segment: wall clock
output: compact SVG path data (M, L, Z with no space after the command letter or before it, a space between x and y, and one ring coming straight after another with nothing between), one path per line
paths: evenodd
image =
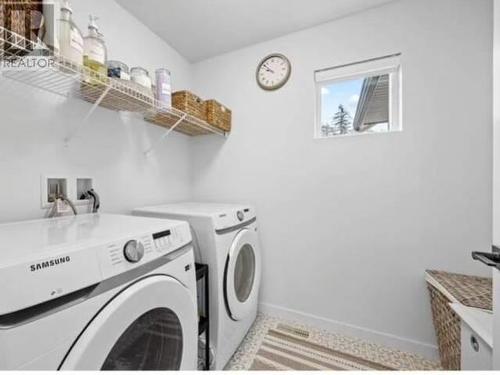
M256 73L257 84L263 89L270 91L279 89L285 85L290 77L291 73L291 64L287 57L281 54L276 53L266 56L259 64Z

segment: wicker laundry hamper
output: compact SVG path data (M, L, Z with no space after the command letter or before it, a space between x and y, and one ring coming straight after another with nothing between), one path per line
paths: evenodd
M461 323L460 319L450 306L450 303L459 303L472 307L488 310L492 310L492 279L489 278L456 274L438 271L426 271L426 279L430 296L433 320L437 338L441 362L442 367L447 370L460 370L461 364Z

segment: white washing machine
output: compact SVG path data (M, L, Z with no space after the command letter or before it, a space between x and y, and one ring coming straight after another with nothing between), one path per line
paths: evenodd
M188 224L183 222L114 215L93 214L0 225L0 286L0 370L195 370L197 366L197 332L196 281L192 240Z
M185 220L191 224L195 246L200 262L209 264L211 347L215 353L212 367L217 370L223 369L243 339L256 318L261 272L261 254L257 231L256 213L253 207L243 205L200 203L179 203L160 206L141 208L134 211L135 215Z

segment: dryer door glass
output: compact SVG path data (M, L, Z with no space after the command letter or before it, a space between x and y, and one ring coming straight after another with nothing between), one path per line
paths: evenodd
M226 306L230 317L236 321L244 319L248 316L251 316L256 310L260 280L260 253L257 235L254 229L242 229L236 236L230 248L226 263L224 281L224 291Z
M126 371L149 370L179 370L182 361L183 345L182 328L179 319L175 313L169 309L165 308L157 308L144 314L131 324L121 336L106 359L101 370L119 370Z
M234 278L234 284L237 298L239 302L245 302L248 298L252 290L255 276L255 252L251 245L245 244L241 249L238 254L235 267Z

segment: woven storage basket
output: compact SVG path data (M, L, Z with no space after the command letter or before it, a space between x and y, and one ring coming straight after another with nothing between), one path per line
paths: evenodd
M180 91L172 93L172 103L173 107L195 117L200 119L205 120L204 101L199 97L192 93L188 91Z
M232 114L231 110L214 100L208 100L205 102L206 116L206 121L213 126L214 126L227 132L231 132L232 118Z
M442 367L447 370L460 370L461 364L461 323L460 319L450 306L450 303L461 303L467 306L489 310L492 310L492 282L490 278L463 275L437 271L427 271L427 279L430 296L433 320L437 338Z
M460 319L450 306L450 301L438 290L429 284L428 288L430 295L432 311L433 321L436 333L441 362L442 367L447 370L460 370L461 356Z
M34 36L39 37L41 32L42 25L42 21L41 17L43 13L42 1L24 0L15 1L13 0L0 1L0 25L8 30L9 30L30 40L32 40ZM22 55L20 52L18 55Z

